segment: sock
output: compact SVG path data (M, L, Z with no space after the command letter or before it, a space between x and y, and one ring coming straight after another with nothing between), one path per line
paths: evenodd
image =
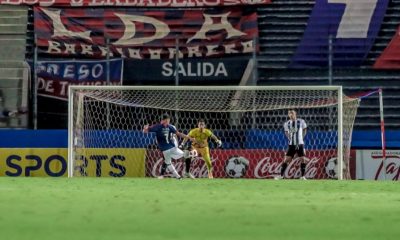
M172 164L168 164L170 165L167 165L167 167L170 173L171 172L174 176L176 178L181 178L181 177L177 172L175 168Z
M305 175L306 165L305 163L301 163L300 167L301 171L301 175L304 176Z
M288 165L285 161L283 164L282 162L281 169L281 176L283 177L284 176L284 172L285 172Z
M207 158L204 159L207 167L208 173L211 174L212 172L212 166L211 159Z
M191 158L186 158L185 161L185 167L186 173L189 173L190 171L191 162Z
M166 170L167 168L167 164L165 162L162 164L161 171L161 175L160 173L161 176L165 175Z

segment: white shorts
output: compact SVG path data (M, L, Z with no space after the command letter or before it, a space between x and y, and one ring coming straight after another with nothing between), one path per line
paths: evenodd
M172 159L178 159L182 158L184 154L182 150L176 147L169 149L165 151L163 151L164 160L166 164L171 164Z

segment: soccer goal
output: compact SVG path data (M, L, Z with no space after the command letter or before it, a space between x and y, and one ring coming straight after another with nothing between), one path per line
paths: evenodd
M171 123L180 131L186 133L196 127L199 119L203 119L210 130L224 143L219 149L213 142L209 142L210 152L213 165L214 178L272 178L280 173L280 169L288 148L289 140L284 131L284 123L289 120L287 111L295 109L298 119L303 119L307 125L307 132L304 138L305 159L294 156L284 174L285 178L300 178L300 160L306 160L306 177L312 179L350 179L350 147L353 126L360 100L343 95L341 86L180 86L176 87L156 86L70 86L69 91L69 122L68 171L69 177L93 176L126 177L155 177L159 174L163 159L153 134L144 134L142 130L144 125L158 123L163 112L171 115ZM207 169L201 156L192 159L191 173L197 177L207 177ZM178 173L184 170L184 161L178 159L173 161Z

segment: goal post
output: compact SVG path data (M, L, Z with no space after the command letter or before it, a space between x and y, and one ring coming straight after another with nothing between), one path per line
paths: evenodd
M343 97L342 88L340 85L337 90L338 98L337 102L338 110L338 131L337 129L338 135L338 140L337 149L338 147L337 156L337 168L341 170L339 171L338 172L338 179L341 180L343 179ZM351 144L351 142L348 143Z
M69 86L68 151L68 176L114 176L153 177L158 174L162 160L153 135L141 133L143 125L157 123L162 113L168 113L172 116L171 123L180 131L186 133L196 127L198 119L204 119L208 128L223 141L223 149L218 149L210 142L211 156L216 177L270 178L277 174L286 152L288 143L283 130L283 123L288 120L287 111L292 108L298 111L298 118L304 119L307 124L307 134L304 140L305 144L307 165L307 176L311 178L323 178L346 179L350 178L349 165L351 137L353 126L359 103L359 99L344 96L341 86ZM199 177L205 176L206 169L200 156L192 162L192 171ZM297 178L299 173L299 160L295 157L287 171L287 178ZM184 161L176 160L177 169L182 171Z

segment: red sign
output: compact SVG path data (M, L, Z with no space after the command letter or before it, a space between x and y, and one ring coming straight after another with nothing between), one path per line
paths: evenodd
M378 69L400 69L400 27L389 44L383 52L376 61L373 67L373 68Z
M106 56L139 59L166 59L185 58L214 57L224 55L235 55L250 54L254 52L254 39L258 36L257 13L253 10L243 10L239 8L198 10L156 11L147 11L129 8L119 9L90 8L84 9L60 9L35 7L35 29L39 51L43 54L56 55L74 57L105 58Z
M111 6L134 7L208 7L223 6L246 5L263 5L271 3L271 0L0 0L0 4L17 5L37 5L45 7L53 6L72 7L83 7L106 6Z
M218 178L260 178L258 179L272 178L280 174L281 165L284 158L285 152L276 150L261 149L247 150L243 149L237 150L222 150L219 149L211 151L212 160L213 164L214 176ZM336 150L313 150L307 152L307 163L305 177L312 179L318 179L337 178L337 169ZM150 177L154 177L159 175L163 161L160 151L156 150L148 150L146 161L146 176ZM207 177L207 169L202 158L200 156L192 162L191 173L196 177ZM296 158L291 161L284 174L285 178L298 178L301 176L300 165L301 162L299 158ZM176 160L173 163L178 172L182 173L185 168L184 160ZM349 178L349 171L346 170L345 178Z

